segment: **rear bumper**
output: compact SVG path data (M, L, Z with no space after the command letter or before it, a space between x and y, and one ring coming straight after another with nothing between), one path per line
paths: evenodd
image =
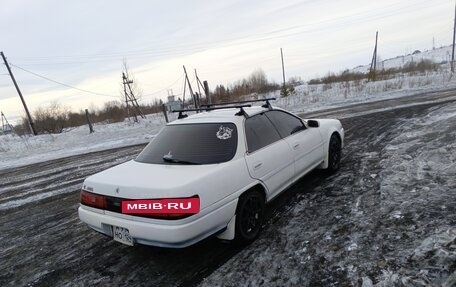
M237 198L216 209L211 211L204 215L200 214L187 218L179 220L163 220L143 218L96 209L82 205L78 208L79 218L93 229L112 237L112 225L127 228L135 243L160 247L181 248L189 246L225 228L235 213L237 202Z

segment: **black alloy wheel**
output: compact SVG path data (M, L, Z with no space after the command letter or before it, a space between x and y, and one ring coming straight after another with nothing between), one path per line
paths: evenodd
M264 216L265 202L264 196L260 191L256 190L252 190L242 195L239 199L236 214L235 236L235 240L240 243L248 243L254 240L260 233Z
M330 139L329 147L328 162L328 166L327 171L331 174L336 172L340 168L341 154L342 153L341 148L341 141L338 135L334 134L333 134Z

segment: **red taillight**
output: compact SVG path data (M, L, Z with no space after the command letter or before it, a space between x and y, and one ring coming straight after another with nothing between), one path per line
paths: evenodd
M82 190L81 193L80 198L81 204L93 207L102 209L106 209L107 205L105 196L97 194L92 193Z

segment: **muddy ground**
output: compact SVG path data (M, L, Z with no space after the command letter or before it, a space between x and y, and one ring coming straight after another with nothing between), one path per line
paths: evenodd
M165 249L142 246L127 247L93 231L78 220L77 211L81 182L87 176L135 157L143 146L135 146L76 156L13 169L0 171L0 286L194 286L198 285L255 286L456 286L456 193L454 156L456 152L456 117L451 109L456 99L454 91L359 105L312 114L321 117L340 117L346 131L346 142L341 170L336 175L328 176L320 171L314 171L289 189L269 206L263 232L251 245L241 248L210 238L194 246L180 250ZM409 103L422 104L407 107Z

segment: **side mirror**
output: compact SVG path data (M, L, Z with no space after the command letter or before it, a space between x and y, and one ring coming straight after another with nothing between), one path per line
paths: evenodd
M319 122L315 120L307 120L307 123L308 127L317 128L319 127Z

